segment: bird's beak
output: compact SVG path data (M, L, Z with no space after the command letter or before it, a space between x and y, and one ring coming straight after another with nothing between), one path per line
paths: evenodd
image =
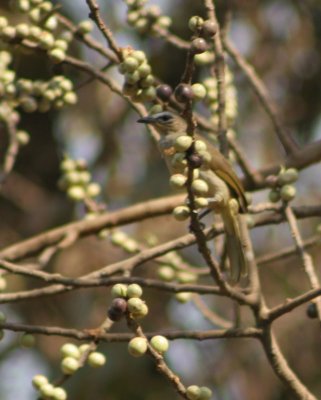
M136 121L139 123L151 124L155 123L155 118L152 116L148 116L141 118Z

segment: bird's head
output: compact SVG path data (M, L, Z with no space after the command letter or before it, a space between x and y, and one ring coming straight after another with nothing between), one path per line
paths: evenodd
M137 122L141 123L150 124L154 126L161 135L167 135L173 133L182 133L186 132L187 126L185 120L178 115L168 111L164 111L159 113L153 114L139 119Z

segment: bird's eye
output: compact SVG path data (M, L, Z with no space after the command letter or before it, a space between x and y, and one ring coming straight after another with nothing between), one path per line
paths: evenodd
M172 116L170 115L163 115L157 119L162 122L166 122L172 119Z

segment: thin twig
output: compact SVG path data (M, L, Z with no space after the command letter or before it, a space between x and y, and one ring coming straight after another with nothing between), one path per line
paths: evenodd
M122 61L123 56L121 51L116 42L111 31L107 26L103 20L100 14L100 9L96 1L94 0L86 0L87 3L90 10L91 11L89 15L91 19L95 22L97 26L102 33L105 38L106 39L109 46L114 52L117 56L119 61Z
M302 263L304 271L308 279L311 289L319 289L320 285L318 277L315 271L315 269L311 255L306 252L303 241L300 233L295 215L290 205L287 204L284 211L287 219L296 248L300 256ZM321 298L317 298L319 299L315 299L315 302L318 314L319 320L321 323Z

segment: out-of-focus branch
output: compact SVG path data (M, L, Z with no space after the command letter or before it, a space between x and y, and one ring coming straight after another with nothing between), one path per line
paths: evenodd
M309 392L309 390L305 387L294 373L290 368L286 360L281 352L274 335L270 329L265 329L263 333L262 340L262 344L264 348L269 361L273 369L276 374L280 379L292 393L295 398L307 400L317 400L317 398Z
M68 337L86 341L93 339L108 342L127 342L135 336L130 333L123 333L119 332L113 333L98 334L90 333L90 329L84 330L69 329L57 327L53 327L33 326L25 324L19 324L6 322L0 324L0 329L5 329L16 332L22 332L38 334ZM260 338L261 330L253 327L248 328L228 329L216 330L192 331L174 330L168 331L146 332L145 336L149 339L156 335L164 335L168 340L184 339L201 340L199 341L217 339L248 338Z
M250 65L226 37L224 40L224 47L225 49L233 59L238 66L243 72L247 78L257 96L266 112L269 116L273 124L276 133L286 153L289 154L295 153L298 148L298 146L289 132L287 132L280 121L276 107L267 90L263 82L259 77L251 64Z
M220 150L227 158L228 154L228 143L226 135L227 131L227 122L225 109L226 105L225 77L225 59L222 42L220 25L219 24L216 16L216 12L213 0L204 0L204 4L208 17L217 27L217 33L214 35L213 39L215 58L214 64L213 68L217 82L217 90L218 112L218 137L220 144Z

